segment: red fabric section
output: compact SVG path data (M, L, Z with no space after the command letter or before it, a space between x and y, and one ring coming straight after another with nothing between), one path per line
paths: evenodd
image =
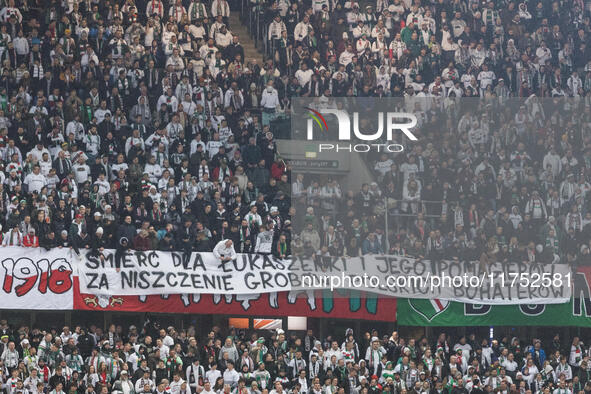
M315 309L311 308L305 293L300 293L294 303L290 303L286 292L278 294L276 304L271 304L271 298L269 294L261 294L258 299L246 301L237 300L234 295L228 304L226 298L222 295L216 304L212 295L203 295L196 301L191 296L171 295L166 299L161 296L153 295L143 297L137 296L122 296L100 297L88 294L81 294L78 285L78 278L75 276L74 299L74 308L78 310L102 310L130 312L180 313L203 314L244 315L255 316L303 316L321 318L358 319L393 322L396 318L396 298L381 298L377 299L355 298L350 299L342 297L323 299L320 292L316 292Z

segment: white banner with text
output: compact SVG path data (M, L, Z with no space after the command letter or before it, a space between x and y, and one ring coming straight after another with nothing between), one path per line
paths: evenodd
M571 299L571 272L568 265L496 262L483 268L479 262L432 261L395 256L372 255L352 258L338 257L327 257L279 259L269 255L239 254L236 259L222 262L211 253L200 253L194 252L189 255L178 252L143 251L129 251L117 257L114 251L105 251L100 257L87 252L77 264L81 292L100 295L209 294L254 294L287 291L294 292L301 291L350 289L369 292L379 296L431 299L435 298L481 304L514 304L565 303Z

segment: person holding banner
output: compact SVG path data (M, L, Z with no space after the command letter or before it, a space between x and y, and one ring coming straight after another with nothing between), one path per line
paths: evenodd
M218 242L214 248L213 253L216 258L224 262L236 259L237 255L236 251L234 250L233 241L229 239L225 239Z

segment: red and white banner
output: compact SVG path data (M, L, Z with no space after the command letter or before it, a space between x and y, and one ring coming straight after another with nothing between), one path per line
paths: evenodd
M69 249L52 249L5 247L0 254L0 284L4 309L47 310L107 310L111 311L242 315L261 317L296 316L392 321L396 319L396 300L392 297L371 295L360 290L338 289L334 291L295 288L289 281L282 285L277 282L268 287L252 286L250 275L254 272L261 277L272 272L289 271L281 275L293 274L289 268L280 269L280 264L293 266L298 264L308 270L325 269L329 272L338 272L339 264L348 267L371 266L383 275L397 273L419 275L428 272L452 272L455 278L472 270L473 263L419 262L388 256L371 256L357 260L331 261L329 266L298 260L279 260L259 255L244 255L232 262L231 267L219 267L208 253L190 255L191 259L184 261L178 255L161 252L131 252L122 257L120 269L116 268L112 250L100 261L85 254L79 257ZM543 272L539 277L550 275L553 279L551 287L543 287L544 293L506 292L507 284L498 288L482 288L471 296L472 304L484 304L483 299L489 300L489 304L524 304L526 300L536 299L531 304L544 304L561 303L563 298L570 302L572 291L570 280L574 279L575 289L586 289L578 284L589 274L584 268L573 278L568 265L516 264L495 265L502 274L519 270L532 280L537 271ZM444 301L464 301L467 293L463 289L453 288L454 293L446 297L434 297ZM433 298L433 293L419 294L415 290L404 294L406 298L425 299ZM218 285L223 282L226 290L231 286L235 291L220 291ZM214 288L201 286L209 281L214 284ZM431 305L437 310L446 309L443 305ZM183 281L189 283L188 288L183 288ZM210 278L223 277L223 281Z
M263 317L296 316L395 321L396 311L396 300L392 298L360 298L361 293L357 292L350 297L343 292L334 293L324 290L301 292L289 292L241 295L182 294L164 295L98 295L81 293L78 275L78 267L85 259L78 258L71 250L57 248L49 251L39 248L6 247L1 249L0 264L0 277L2 302L2 309L43 310L89 310L131 312L177 313L238 315Z
M71 252L63 249L48 250L37 248L6 247L1 249L0 258L0 280L2 284L1 295L3 309L50 310L69 310L73 309L74 288L73 283L73 269L70 263Z

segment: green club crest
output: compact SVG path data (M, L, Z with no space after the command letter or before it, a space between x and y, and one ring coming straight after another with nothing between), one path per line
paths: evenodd
M412 309L420 315L430 322L437 316L442 313L447 309L450 304L450 302L446 300L435 299L431 300L427 299L408 299L409 304Z

